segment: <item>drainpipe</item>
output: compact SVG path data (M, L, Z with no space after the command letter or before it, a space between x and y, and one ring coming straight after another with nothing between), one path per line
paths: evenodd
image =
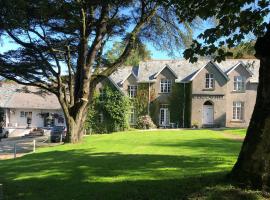
M183 114L182 112L183 115L183 119L182 117L183 121L182 124L184 129L185 125L185 120L184 122L185 118L185 82L183 83L184 85L184 90L183 94L184 92L183 96L184 94L183 103L183 112L182 110Z
M150 82L148 82L148 106L147 110L148 108L147 112L150 117Z

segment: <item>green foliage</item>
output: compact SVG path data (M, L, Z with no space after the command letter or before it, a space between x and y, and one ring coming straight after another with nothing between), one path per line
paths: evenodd
M138 66L140 61L144 61L150 59L151 59L151 52L147 49L145 45L140 43L137 43L133 49L131 54L126 60L124 64L124 65L133 66ZM116 42L113 45L112 49L111 49L106 53L105 57L111 62L113 62L118 59L123 52L125 48L125 44L124 43Z
M170 121L178 124L179 127L190 127L191 113L191 83L182 83L180 84L174 84L172 88L172 92L169 98L169 103L170 117Z
M133 100L133 104L135 108L138 117L139 116L146 115L148 111L148 107L149 95L148 83L143 83L139 84L136 97Z
M129 128L128 118L128 114L130 109L130 102L128 98L122 94L111 85L106 85L103 89L104 95L101 96L100 93L95 92L93 103L88 112L88 116L86 124L86 128L91 129L95 133L107 133L115 131L125 130Z
M255 48L254 50L255 42L253 41L249 42L242 42L238 45L230 49L227 50L233 53L232 54L231 58L230 56L227 58L242 59L254 59L255 57Z
M141 129L152 129L156 128L156 126L153 122L150 116L148 115L143 115L145 116L141 116L137 118L136 127L136 128Z
M254 1L248 0L238 1L234 0L218 1L192 0L185 0L181 1L172 0L170 1L166 1L176 7L179 22L184 21L182 20L192 21L198 17L205 20L215 18L217 24L210 26L205 30L195 39L194 39L192 44L189 48L185 50L184 55L185 58L193 62L197 61L199 56L210 56L214 55L214 59L219 62L232 55L229 51L222 49L222 47L227 46L228 48L232 48L240 44L241 42L246 41L247 36L251 34L255 37L254 38L263 36L266 32L269 25L269 20L265 20L269 17L270 10L269 9L269 1L267 0Z
M152 101L151 100L150 107L150 115L155 124L158 125L159 123L159 103L157 99Z

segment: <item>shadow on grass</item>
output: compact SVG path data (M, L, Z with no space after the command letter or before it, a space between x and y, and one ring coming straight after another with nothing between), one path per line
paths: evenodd
M14 160L1 161L0 170L0 180L4 185L4 193L8 199L44 199L49 200L74 199L137 199L186 199L193 198L194 194L201 194L200 191L205 191L206 187L213 187L220 184L226 184L224 177L228 169L224 164L232 165L226 158L236 154L239 149L239 142L228 140L225 143L219 140L203 140L205 139L188 142L163 144L152 144L161 146L163 145L180 147L198 148L198 152L204 153L186 156L180 155L131 154L122 154L118 152L95 152L89 148L64 151L55 151L33 154ZM224 191L213 190L217 192L210 195L224 194ZM209 154L203 154L209 151Z

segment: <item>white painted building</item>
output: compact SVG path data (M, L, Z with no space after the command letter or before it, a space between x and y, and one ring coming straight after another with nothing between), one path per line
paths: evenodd
M16 128L37 127L48 127L56 125L65 125L65 121L63 112L56 96L55 95L42 90L36 87L30 86L26 86L22 85L12 82L0 82L0 120L4 127Z

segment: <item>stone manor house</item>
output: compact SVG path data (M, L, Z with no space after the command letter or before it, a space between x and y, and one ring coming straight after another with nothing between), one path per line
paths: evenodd
M137 97L140 87L147 91L145 113L150 115L153 120L158 127L190 127L195 125L199 127L246 127L249 123L255 103L258 79L259 60L247 59L235 60L237 59L229 59L220 63L216 63L210 60L200 60L196 63L190 63L185 60L153 60L142 62L137 67L125 66L121 67L109 77L97 85L97 91L102 93L102 88L109 82L114 87L122 93L132 99ZM7 83L1 82L0 87L0 109L1 119L6 127L28 127L27 119L31 118L31 127L43 127L55 125L65 125L64 117L57 99L54 95L46 93L39 93L38 89L34 87L28 87L13 83ZM132 107L130 113L130 125L136 124L137 113L136 108ZM174 99L174 108L171 104ZM174 92L176 87L178 92Z
M143 85L148 89L148 105L147 112L158 127L189 127L193 125L200 127L247 127L249 123L253 110L255 104L258 80L259 60L253 59L229 59L220 63L216 63L210 60L200 60L196 63L190 63L185 60L154 60L142 62L136 67L122 67L107 79L120 91L131 98L135 98L139 89ZM180 111L170 106L172 92L174 87L181 88L180 92L175 95L181 96L180 101L173 104L180 105ZM130 115L130 124L136 123L136 109L132 108ZM173 113L180 117L173 121L171 119ZM102 92L103 83L98 84L98 90ZM154 111L151 111L151 105L156 105Z

